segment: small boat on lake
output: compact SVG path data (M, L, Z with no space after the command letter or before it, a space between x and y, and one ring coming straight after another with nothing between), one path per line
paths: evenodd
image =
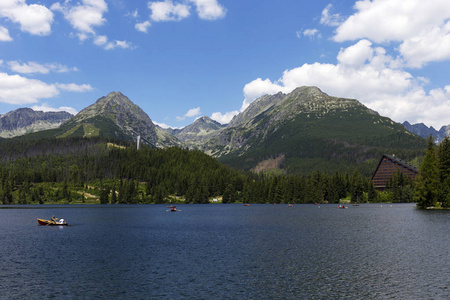
M67 226L68 224L66 223L64 219L60 219L57 221L52 220L48 220L37 218L38 222L39 225L48 226Z
M346 209L349 208L343 205L339 205L338 208L341 209Z

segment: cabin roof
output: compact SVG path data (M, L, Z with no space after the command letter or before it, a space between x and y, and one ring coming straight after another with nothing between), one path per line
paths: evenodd
M379 168L381 163L382 163L384 158L387 158L393 162L398 164L414 173L418 173L418 169L414 166L410 164L409 164L402 160L398 158L393 155L390 155L384 154L381 158L373 175L372 178L375 176Z

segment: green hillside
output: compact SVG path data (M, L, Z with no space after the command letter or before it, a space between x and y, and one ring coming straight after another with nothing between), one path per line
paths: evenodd
M255 117L243 126L229 129L225 134L239 136L243 139L247 139L244 146L219 157L219 160L233 167L249 170L253 168L262 161L284 155L284 160L281 166L284 172L296 174L307 173L316 170L332 173L336 171L341 171L357 169L363 174L368 176L374 171L381 156L386 153L395 154L405 160L412 160L418 156L423 156L426 143L424 139L410 133L402 126L385 117L380 116L354 100L354 105L350 101L344 109L330 109L330 104L318 104L315 108L311 109L311 103L299 98L295 103L298 107L293 106L291 99L269 109ZM286 114L284 118L279 118L279 114ZM332 99L339 103L340 99Z

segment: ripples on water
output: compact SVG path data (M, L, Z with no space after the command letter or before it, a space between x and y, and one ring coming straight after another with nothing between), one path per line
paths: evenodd
M412 205L384 205L363 205L342 210L333 205L296 205L290 209L285 205L253 205L247 208L240 205L180 205L181 212L166 212L166 207L159 205L137 206L95 206L35 207L0 209L0 299L66 298L79 299L285 299L450 299L450 267L450 211L419 211ZM37 226L36 217L48 218L52 215L64 216L71 226L65 227Z

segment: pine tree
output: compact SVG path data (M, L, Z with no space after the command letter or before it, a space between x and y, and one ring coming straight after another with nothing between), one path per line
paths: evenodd
M440 188L439 193L440 197L439 197L443 207L447 208L450 207L450 141L449 137L445 137L443 141L440 143L438 152L439 162L439 170Z
M416 178L415 183L415 190L414 199L419 207L424 208L433 206L437 203L438 191L438 186L439 178L437 161L436 156L436 151L434 141L431 135L428 140L427 152L421 165L419 169L419 173Z

